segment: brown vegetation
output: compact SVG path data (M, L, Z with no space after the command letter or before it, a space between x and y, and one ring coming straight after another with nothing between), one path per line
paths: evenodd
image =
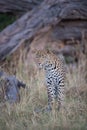
M70 64L66 66L67 70L67 75L66 89L65 108L61 111L53 110L52 112L48 113L42 111L45 106L46 108L47 100L47 95L44 83L44 75L43 71L40 71L40 73L36 67L36 64L33 60L33 64L26 64L29 62L27 58L26 60L25 57L21 57L22 54L21 53L18 63L17 72L16 74L22 81L26 82L26 83L28 87L23 91L21 89L21 100L19 104L15 105L12 107L6 102L3 109L2 104L0 104L0 125L2 129L13 130L21 129L22 130L27 129L31 130L36 129L44 130L44 129L48 130L49 129L53 130L54 129L69 129L73 130L82 129L86 129L87 117L87 85L85 77L87 72L86 71L86 63L87 59L85 59L85 55L84 54L82 55L81 56L78 63L76 63Z
M33 5L29 12L25 13L24 15L15 22L3 30L0 34L0 70L4 71L10 75L15 75L19 79L26 83L27 87L23 90L22 88L20 91L21 99L19 104L14 104L13 108L8 102L3 102L3 97L1 87L0 90L0 105L0 129L4 130L20 130L18 129L25 130L23 129L30 130L59 130L57 129L66 130L76 130L87 129L87 44L87 0L45 0L41 0L40 3L36 3L35 9ZM37 67L35 62L34 55L32 52L35 48L40 50L46 48L48 48L56 54L62 53L65 59L66 63L66 69L67 73L66 75L67 79L66 84L66 89L65 106L63 110L59 111L54 110L47 113L43 112L43 108L46 107L47 101L47 95L44 83L44 75L43 71L39 71ZM5 0L1 0L0 5L1 7L1 1L4 8L0 8L3 11L9 11L9 7L13 14L15 9L20 10L20 15L22 12L19 7L20 6L15 6L16 2L13 6L7 5ZM27 5L23 13L27 11ZM13 0L9 0L9 2L14 2ZM21 2L27 2L25 1L21 0ZM14 7L13 10L10 7ZM38 2L34 0L33 2Z

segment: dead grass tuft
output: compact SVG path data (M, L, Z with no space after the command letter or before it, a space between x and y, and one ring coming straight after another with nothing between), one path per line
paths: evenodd
M59 130L57 129L64 130L79 130L83 129L86 130L87 128L87 85L85 77L87 72L86 67L86 59L82 56L78 64L68 65L67 68L67 73L66 78L67 76L66 89L65 108L60 111L54 110L51 112L41 112L41 111L47 104L47 95L45 86L44 81L44 74L41 70L41 72L36 69L36 64L30 65L28 66L27 62L22 58L20 57L17 70L17 77L22 80L27 84L27 86L25 90L24 89L20 91L21 95L21 100L19 104L12 106L10 106L7 102L2 106L1 102L0 105L0 126L1 130L19 130L19 129L23 130L27 129L25 130ZM24 63L25 61L25 65Z

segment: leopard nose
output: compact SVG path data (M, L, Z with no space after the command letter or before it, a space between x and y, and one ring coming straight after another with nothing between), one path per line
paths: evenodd
M42 63L38 63L40 67L41 64Z

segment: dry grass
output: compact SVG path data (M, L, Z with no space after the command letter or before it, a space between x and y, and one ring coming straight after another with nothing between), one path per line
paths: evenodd
M67 77L66 89L68 92L66 96L65 103L65 108L60 111L54 110L51 112L46 112L40 111L45 107L46 107L47 102L47 98L46 89L44 83L44 76L43 72L39 72L36 68L35 62L34 64L29 66L25 63L25 65L23 60L20 56L20 58L17 71L17 77L22 80L27 84L27 88L24 90L23 88L21 91L21 101L20 103L13 106L11 106L7 103L4 104L0 103L0 130L46 130L86 130L87 128L87 104L86 100L87 96L86 94L83 98L79 93L77 88L85 86L87 87L85 79L85 67L86 63L85 62L86 60L82 58L78 64L79 65L72 65L67 67L67 73L66 77ZM75 88L76 91L73 91L69 92L68 90L72 89L70 88Z

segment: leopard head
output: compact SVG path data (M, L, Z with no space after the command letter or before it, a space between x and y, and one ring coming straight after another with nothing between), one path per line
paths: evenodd
M52 67L53 64L51 59L53 58L51 58L52 54L49 50L38 50L35 52L36 58L36 62L38 63L39 69L43 69L41 68L47 69L51 67Z

